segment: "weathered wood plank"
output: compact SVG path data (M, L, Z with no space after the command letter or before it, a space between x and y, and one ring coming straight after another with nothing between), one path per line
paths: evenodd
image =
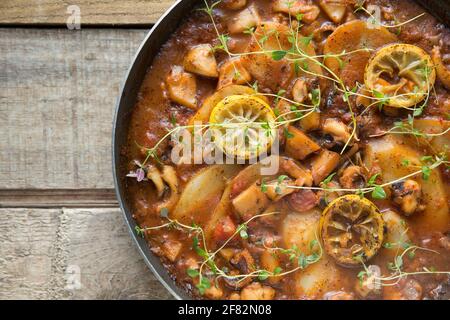
M52 258L54 251L54 246L57 240L60 210L0 209L0 299L42 299L50 297L49 290L49 286L52 281Z
M0 189L0 208L59 208L64 207L87 208L110 207L117 207L118 205L114 189L50 189Z
M71 5L76 5L80 8L81 25L149 25L157 20L175 1L171 0L104 0L100 1L84 0L71 1L61 0L2 0L0 3L0 25L28 25L32 24L39 25L56 25L65 26L69 17L68 8Z
M116 209L101 208L103 209L0 209L0 299L155 299L170 298L169 294L155 278L142 260L133 244L124 224L120 211ZM80 286L74 280L79 279ZM69 272L75 270L75 275ZM79 269L79 278L76 273Z
M146 30L116 30L104 29L73 31L61 29L0 29L0 189L75 189L112 188L111 159L111 133L113 113L120 85L132 59L140 43L146 34Z

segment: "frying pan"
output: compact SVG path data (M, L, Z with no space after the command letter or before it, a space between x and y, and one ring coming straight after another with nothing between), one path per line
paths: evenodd
M175 281L171 279L159 258L150 251L146 240L136 235L135 231L136 223L132 217L129 205L126 200L125 191L125 179L126 173L121 152L122 148L126 146L130 116L135 105L139 89L149 66L161 47L175 30L183 18L195 4L202 2L198 0L178 0L163 15L153 27L143 41L125 77L117 103L113 123L112 152L113 172L116 194L129 231L146 263L158 279L176 299L193 299L183 289L176 285ZM450 2L446 0L416 0L444 23L448 26L450 19Z

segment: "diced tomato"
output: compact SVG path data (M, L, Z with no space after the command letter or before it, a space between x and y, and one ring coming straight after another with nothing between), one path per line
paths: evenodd
M227 216L218 221L214 231L214 237L213 235L214 240L218 243L222 243L226 241L228 239L234 234L236 230L236 226L232 219L228 216Z

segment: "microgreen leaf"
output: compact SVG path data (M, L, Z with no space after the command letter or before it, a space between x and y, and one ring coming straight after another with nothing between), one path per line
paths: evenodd
M187 273L189 277L194 278L198 276L199 275L199 271L195 269L189 268L188 270L187 268Z
M431 172L431 171L430 167L426 166L422 166L421 170L422 172L422 176L423 180L428 180L430 176Z
M371 194L372 198L377 199L384 199L386 198L386 194L384 190L381 186L375 186L374 189Z
M269 273L265 270L263 270L259 273L258 278L258 279L262 281L266 280L269 276Z
M141 237L144 238L145 232L146 231L138 226L135 226L135 231L138 237L139 236Z
M168 208L165 208L165 207L161 209L160 212L160 217L162 218L166 218L167 220L169 212Z
M276 61L278 61L282 59L286 56L287 52L288 51L282 50L276 50L272 52L272 59Z

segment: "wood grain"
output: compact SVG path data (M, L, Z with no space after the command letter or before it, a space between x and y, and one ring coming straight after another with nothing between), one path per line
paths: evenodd
M114 208L103 208L101 209L0 209L0 299L165 299L170 298L169 294L150 272L134 246L123 222L120 211ZM79 278L81 287L72 286L69 270L80 270Z
M70 1L66 0L2 0L0 3L0 25L51 25L66 26L67 20L70 14L67 12L70 5L77 5L80 9L81 23L81 27L92 25L139 25L148 26L157 21L158 19L175 1L171 0L103 0L99 1L85 0Z
M118 203L114 189L34 189L0 189L0 208L59 208L63 207L82 208L114 207L118 207Z
M61 29L0 29L0 189L79 189L112 188L111 159L111 133L113 113L120 85L140 43L146 34L145 30L104 29L73 31Z

